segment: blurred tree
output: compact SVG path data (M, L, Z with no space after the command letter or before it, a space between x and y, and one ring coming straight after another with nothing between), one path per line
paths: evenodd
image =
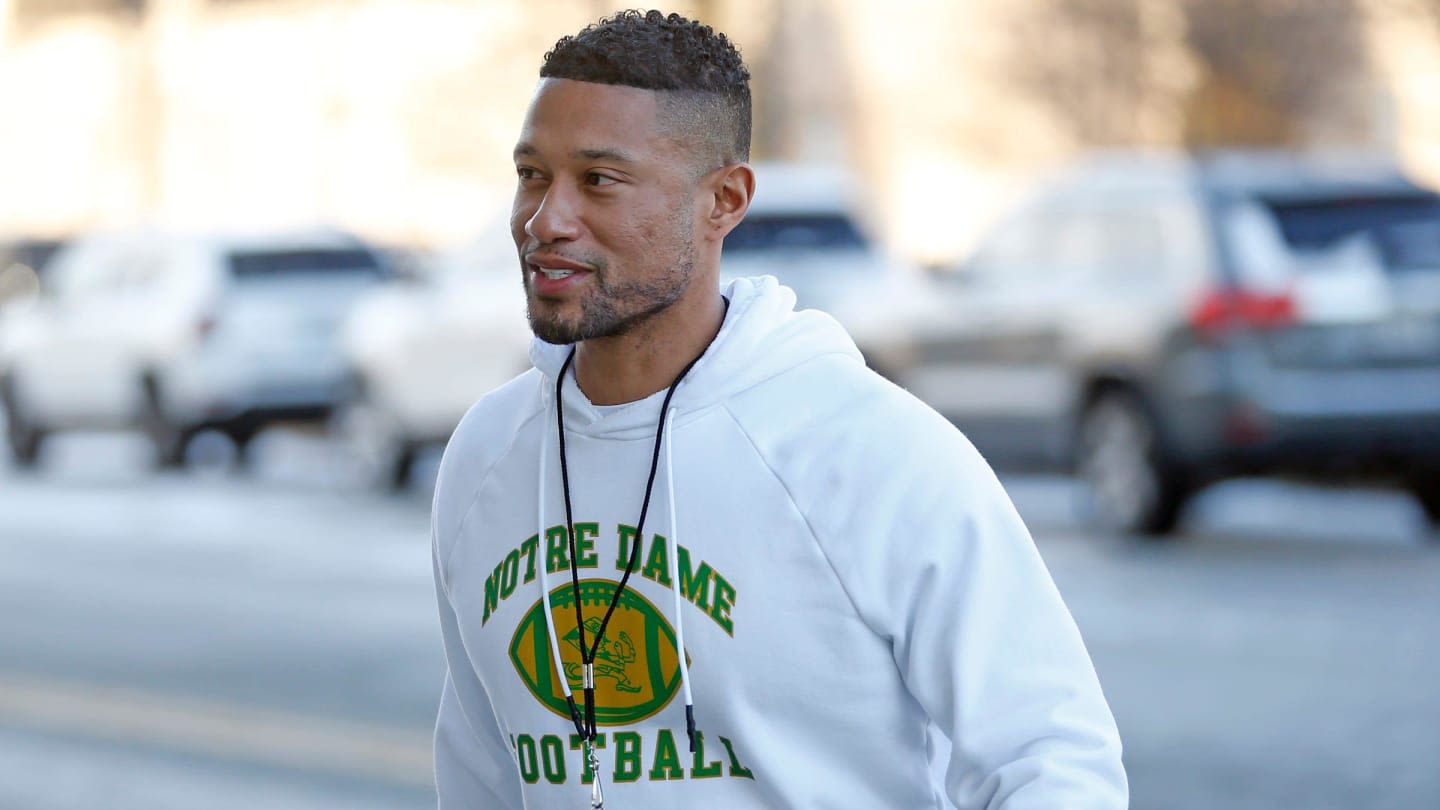
M744 50L753 78L754 131L752 137L752 157L757 160L809 160L823 162L850 162L853 157L847 135L854 112L854 85L850 60L833 13L824 0L769 0L751 4L753 12L769 15L768 36ZM696 6L717 6L714 0Z
M1049 112L1081 147L1145 144L1185 145L1194 148L1227 145L1301 145L1317 130L1351 133L1356 142L1368 142L1370 103L1363 91L1369 74L1361 0L1047 0L1016 7L1010 77L1017 87Z
M76 14L101 14L117 12L137 12L144 11L145 0L13 0L15 14L22 22L40 18Z
M1379 14L1411 19L1419 18L1440 28L1440 0L1367 0L1367 5Z
M1173 6L1143 0L1038 0L1012 6L1009 78L1022 93L1040 103L1079 145L1092 147L1153 142L1175 136L1152 127L1149 117L1158 105L1171 104L1186 83L1186 66L1177 63L1168 45L1175 37L1178 19Z
M1370 69L1364 44L1363 11L1356 0L1182 0L1188 43L1199 67L1199 79L1185 102L1185 143L1193 147L1228 145L1299 145L1320 119L1340 119L1352 129L1365 130L1368 101L1345 91L1362 83Z

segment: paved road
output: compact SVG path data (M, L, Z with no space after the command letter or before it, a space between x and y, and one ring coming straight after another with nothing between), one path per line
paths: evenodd
M281 436L262 446L260 466L248 474L151 475L143 471L143 447L123 437L80 437L59 442L39 478L0 472L0 808L23 810L210 808L417 808L434 806L428 782L428 731L442 667L430 593L425 494L373 499L338 481L334 456L318 440ZM1142 545L1085 533L1072 518L1073 488L1061 479L1016 478L1008 483L1084 633L1122 729L1136 808L1440 808L1440 543L1406 497L1379 491L1326 491L1260 481L1225 485L1200 498L1180 543Z

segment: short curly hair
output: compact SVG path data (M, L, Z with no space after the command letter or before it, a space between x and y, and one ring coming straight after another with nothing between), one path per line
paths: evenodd
M751 111L750 74L739 53L724 33L675 13L665 14L659 11L623 10L601 20L575 35L562 37L544 57L539 77L565 79L638 88L662 92L681 114L675 116L690 132L717 148L724 163L749 160L751 133Z

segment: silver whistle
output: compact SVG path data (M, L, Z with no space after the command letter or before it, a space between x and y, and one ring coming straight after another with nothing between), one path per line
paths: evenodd
M588 753L588 760L592 777L592 786L590 804L592 810L603 810L604 802L599 766L599 759L592 740L587 740L586 745Z

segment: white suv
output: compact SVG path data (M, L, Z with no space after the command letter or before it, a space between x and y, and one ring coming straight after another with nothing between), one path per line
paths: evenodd
M19 466L34 466L46 434L69 429L142 427L154 442L161 466L183 465L188 440L204 428L229 433L243 454L246 444L265 424L280 419L324 418L344 391L346 369L334 340L339 323L357 296L387 278L385 267L371 250L351 236L324 230L262 235L197 235L146 230L97 233L69 244L49 264L40 300L8 324L0 356L0 399L6 408L12 457Z
M914 267L879 248L857 221L858 201L854 178L842 168L818 164L762 163L755 164L756 192L746 217L725 239L720 273L722 285L735 277L772 275L796 293L797 307L819 309L835 317L847 330L873 367L889 376L908 362L908 331L936 298L930 291L931 282Z
M367 483L395 491L408 485L416 455L426 447L443 445L470 406L486 393L528 368L529 331L522 280L507 231L497 229L468 245L420 265L412 279L371 292L355 307L343 327L341 343L352 370L352 393L335 417L333 428Z

